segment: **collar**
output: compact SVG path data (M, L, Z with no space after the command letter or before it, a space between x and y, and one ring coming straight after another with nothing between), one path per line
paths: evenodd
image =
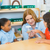
M39 23L40 22L36 23L36 27L34 28L38 28L39 24ZM26 24L30 26L27 22Z
M38 28L39 24L40 23L36 23L36 28Z
M1 33L2 32L5 34L9 32L5 32L5 31L1 29Z

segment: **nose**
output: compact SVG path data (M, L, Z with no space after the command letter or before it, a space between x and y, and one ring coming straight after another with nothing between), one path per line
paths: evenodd
M28 21L31 22L31 20Z

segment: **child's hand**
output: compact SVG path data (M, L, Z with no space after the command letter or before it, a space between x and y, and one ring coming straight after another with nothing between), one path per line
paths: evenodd
M14 42L17 42L19 40L15 39L14 38Z
M44 43L46 39L39 39L41 40L37 40L36 43Z
M35 33L34 34L42 32L39 30L35 30L37 29L31 31Z
M8 43L4 43L6 44L10 44L10 42L6 42Z

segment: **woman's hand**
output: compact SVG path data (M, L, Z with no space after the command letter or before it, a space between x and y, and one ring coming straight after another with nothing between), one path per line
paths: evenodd
M34 37L34 32L30 31L32 32L27 32L29 36L29 38Z

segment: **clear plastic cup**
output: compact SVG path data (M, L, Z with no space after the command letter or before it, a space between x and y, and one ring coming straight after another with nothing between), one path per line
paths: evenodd
M26 26L27 30L27 32L31 32L31 26Z

